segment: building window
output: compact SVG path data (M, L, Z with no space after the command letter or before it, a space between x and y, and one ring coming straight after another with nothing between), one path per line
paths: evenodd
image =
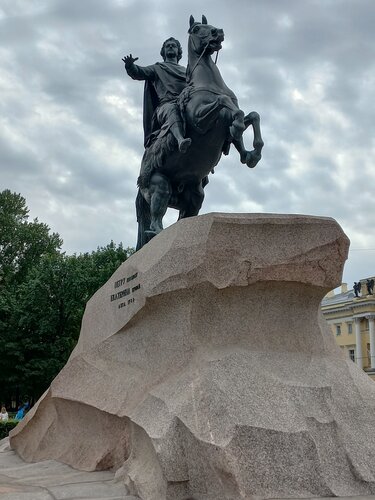
M342 335L341 334L341 325L336 325L336 336Z
M355 351L354 349L350 349L348 350L349 356L349 357L354 363L355 361Z
M348 334L352 334L353 332L352 323L348 323Z

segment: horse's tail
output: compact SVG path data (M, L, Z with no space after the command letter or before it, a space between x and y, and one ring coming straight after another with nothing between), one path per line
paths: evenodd
M146 201L142 194L140 189L138 189L135 205L136 205L136 214L138 225L138 236L136 250L138 250L144 246L148 241L145 231L149 229L151 220L149 204Z

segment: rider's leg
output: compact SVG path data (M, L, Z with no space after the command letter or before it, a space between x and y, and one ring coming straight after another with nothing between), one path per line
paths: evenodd
M151 178L149 187L150 207L151 219L150 228L150 232L157 234L163 230L162 220L168 207L168 203L171 195L171 187L167 178L163 175L159 173L154 173Z
M167 123L171 132L177 141L180 152L185 153L191 145L191 138L184 138L184 134L182 118L177 103L173 101L160 105L157 111L157 115L158 121L160 125Z
M182 122L180 121L175 121L170 127L170 129L172 133L176 139L177 140L179 149L181 153L185 153L188 149L190 147L191 143L192 142L190 138L184 138L183 133L183 129Z

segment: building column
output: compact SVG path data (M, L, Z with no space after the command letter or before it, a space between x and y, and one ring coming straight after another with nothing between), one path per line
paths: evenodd
M360 318L354 318L355 324L356 347L356 363L362 370L363 368L363 357L362 348L361 337L360 322Z
M369 330L370 346L370 350L371 368L375 368L375 317L374 315L370 315L366 317L368 319L369 323Z

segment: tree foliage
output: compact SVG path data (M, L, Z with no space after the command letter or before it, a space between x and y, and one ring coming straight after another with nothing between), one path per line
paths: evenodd
M118 267L134 251L113 243L89 253L68 256L60 251L62 242L58 234L50 234L48 226L35 220L29 223L25 198L7 190L0 194L0 224L4 221L0 235L0 258L4 258L0 264L0 354L2 361L2 369L0 373L0 400L9 404L9 400L36 399L47 389L53 379L64 365L78 339L82 317L86 302L109 278Z
M36 264L44 255L56 255L60 250L62 243L60 236L56 233L50 234L49 227L35 219L31 222L29 221L28 210L25 199L19 194L13 193L9 190L4 190L0 195L0 285L6 285L10 283L19 283L24 280L28 270Z

